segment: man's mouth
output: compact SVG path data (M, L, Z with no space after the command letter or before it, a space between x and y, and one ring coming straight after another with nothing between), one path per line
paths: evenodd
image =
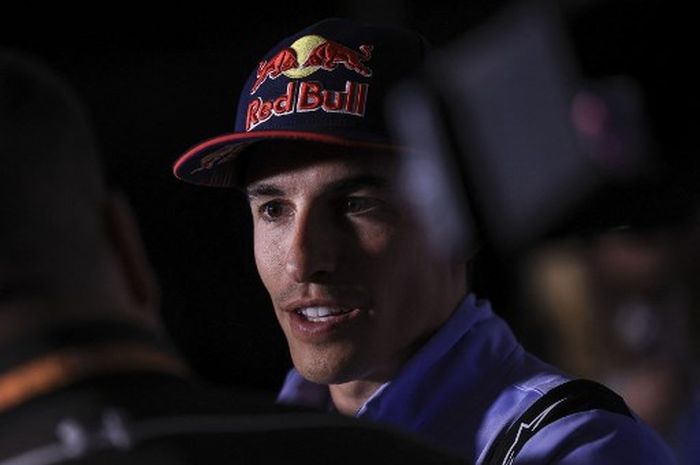
M301 298L289 301L281 306L280 310L287 315L283 320L287 322L291 337L297 340L315 344L329 342L340 334L354 327L357 322L366 312L368 305L361 299L354 296L349 296L334 298L315 296L317 297Z
M332 318L352 312L354 308L348 308L325 306L312 306L308 307L304 307L296 310L297 314L312 322L323 322L330 321Z

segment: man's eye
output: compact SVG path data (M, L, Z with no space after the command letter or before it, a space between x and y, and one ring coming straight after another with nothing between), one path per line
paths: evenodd
M258 209L258 213L264 220L269 221L274 221L285 216L289 214L289 208L281 202L277 201L271 201L261 205Z
M379 201L375 199L364 197L349 197L344 200L344 209L346 213L354 214L358 214L371 211L380 205Z

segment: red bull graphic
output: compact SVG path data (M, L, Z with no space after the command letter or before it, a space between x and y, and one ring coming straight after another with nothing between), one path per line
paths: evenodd
M298 67L296 52L293 48L286 48L279 52L269 60L263 60L259 65L256 75L256 80L251 90L251 95L254 94L261 84L268 78L275 79L281 75L286 71Z
M250 94L254 95L259 88L268 78L273 80L283 75L291 79L299 79L310 75L320 69L327 71L333 71L340 65L363 76L368 77L372 75L372 70L364 63L370 60L373 46L369 45L361 45L355 50L338 43L317 35L307 35L297 40L288 47L281 50L268 60L263 60L259 65L256 74L256 79L251 88Z
M373 45L361 45L355 50L317 35L307 35L297 40L288 47L281 50L268 60L264 60L259 64L250 93L254 95L267 79L273 80L283 75L290 79L283 94L267 100L260 97L255 98L249 102L246 115L246 132L251 130L274 117L280 117L296 113L319 111L345 114L363 117L365 113L369 84L350 81L346 81L344 90L326 89L321 81L301 80L320 70L333 72L339 65L366 78L372 76L372 71L366 64L372 57Z
M311 53L308 59L304 62L303 66L318 66L325 70L332 71L341 63L345 68L367 77L371 76L372 70L363 63L371 58L372 45L361 45L358 52L333 41L327 41L314 49Z
M246 117L246 131L249 131L273 117L285 116L295 112L299 113L310 112L320 110L327 112L348 114L363 117L365 112L369 84L346 81L344 91L324 89L322 83L315 81L294 81L288 83L284 94L266 101L259 97L249 102Z

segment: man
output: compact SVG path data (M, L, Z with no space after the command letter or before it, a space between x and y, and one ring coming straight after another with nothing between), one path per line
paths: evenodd
M125 199L103 185L96 150L83 110L69 89L48 70L17 53L0 52L0 210L3 220L0 224L0 443L0 464L29 465L69 463L189 464L194 463L357 463L361 460L401 464L416 460L422 463L457 464L463 462L389 430L361 423L264 403L251 394L229 393L197 385L160 335L157 319L157 289Z
M253 217L256 265L286 337L294 365L279 395L280 402L312 406L398 426L460 453L474 463L493 463L504 443L495 439L533 403L567 380L565 376L526 353L486 303L467 293L465 257L446 259L431 253L410 205L403 198L398 172L401 155L386 131L383 99L393 83L414 70L427 53L424 40L413 32L334 19L320 22L278 43L261 62L242 89L235 132L208 140L185 153L174 166L175 176L202 185L242 187L246 191ZM548 424L544 419L558 403L515 429L513 447L505 449L503 464L513 460L515 447L521 448L514 463L569 464L670 463L665 449L651 432L623 408L595 408L596 403ZM523 445L522 440L531 430L538 433Z

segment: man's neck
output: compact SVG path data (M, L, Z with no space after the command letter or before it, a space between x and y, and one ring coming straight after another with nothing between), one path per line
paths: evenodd
M355 416L365 402L384 384L380 382L368 381L351 381L343 384L333 384L329 385L330 394L334 405L338 412L344 415L351 416Z

